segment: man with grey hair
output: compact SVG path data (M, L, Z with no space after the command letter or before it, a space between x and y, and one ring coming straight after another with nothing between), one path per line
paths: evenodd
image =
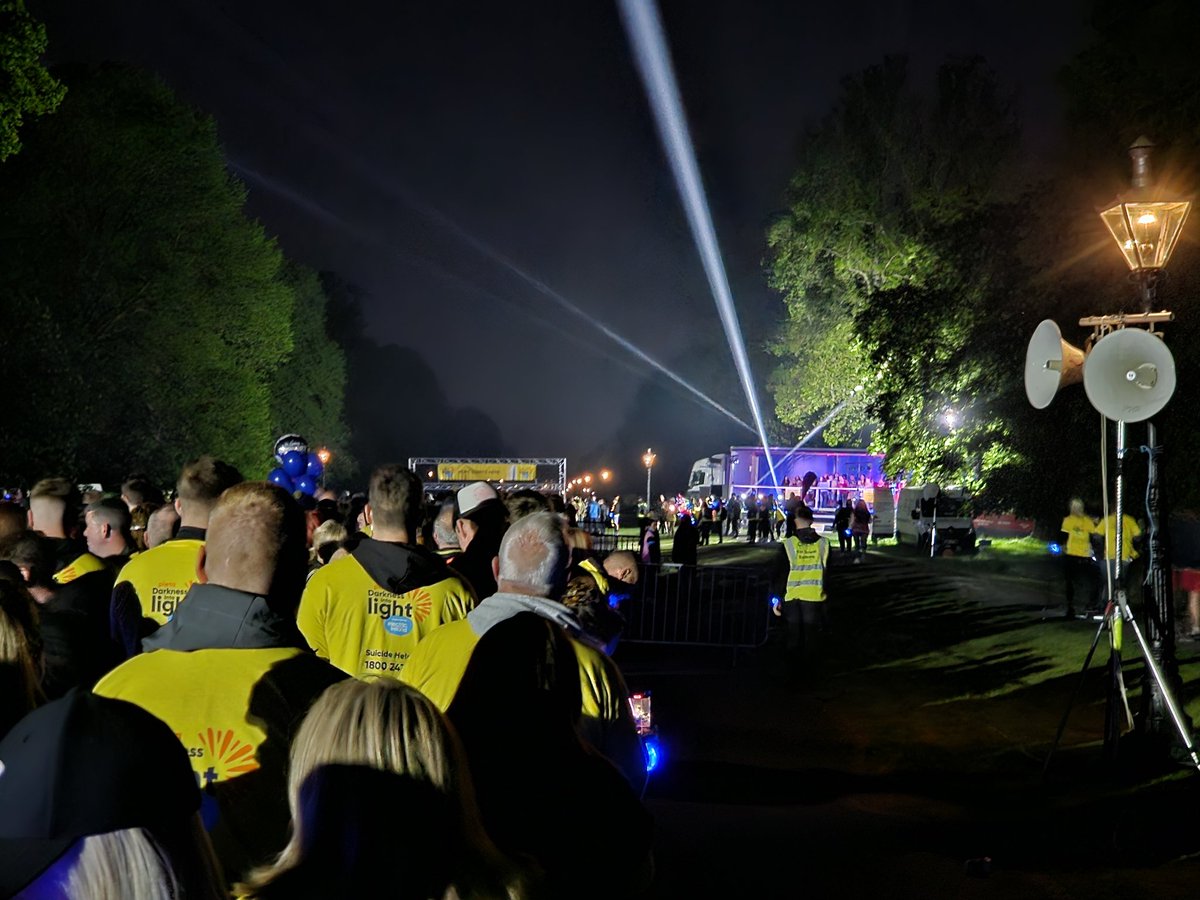
M432 534L437 554L449 562L461 552L460 542L455 529L455 523L457 516L457 502L452 498L441 503L433 520Z
M628 692L620 672L610 657L582 640L580 624L570 609L558 601L567 582L570 554L564 538L564 523L560 515L542 511L520 519L506 531L493 566L499 590L459 621L450 622L433 631L420 642L400 674L400 679L424 692L443 712L450 707L479 639L494 626L522 612L535 613L562 628L569 637L579 664L582 693L581 735L619 768L640 795L646 782L645 757L632 716Z

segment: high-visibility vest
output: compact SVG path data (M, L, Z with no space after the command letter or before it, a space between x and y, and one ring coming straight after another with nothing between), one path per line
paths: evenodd
M787 554L790 566L784 600L788 601L799 600L811 602L819 602L826 600L823 582L823 574L828 554L828 543L825 538L819 538L816 542L808 543L801 542L798 537L793 536L784 540L783 544Z

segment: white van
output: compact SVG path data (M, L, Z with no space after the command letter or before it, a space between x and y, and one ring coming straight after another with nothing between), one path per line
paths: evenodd
M896 524L897 514L895 498L891 489L885 486L877 486L874 490L871 534L873 543L877 543L880 538L891 539L896 533Z
M902 488L895 513L897 543L910 542L929 553L931 536L935 542L934 555L951 550L957 553L972 553L975 549L976 536L968 506L970 497L963 488L953 486L939 489L934 499L926 499L927 487L918 486Z

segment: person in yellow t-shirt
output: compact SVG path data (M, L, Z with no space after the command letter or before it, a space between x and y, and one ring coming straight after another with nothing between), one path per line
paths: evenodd
M1066 606L1065 617L1072 618L1076 615L1075 600L1077 587L1081 597L1086 599L1095 595L1095 566L1091 541L1092 535L1096 533L1096 522L1087 515L1083 501L1074 497L1070 502L1068 516L1064 517L1061 526L1062 538L1062 562L1064 574Z
M305 588L297 618L298 626L315 653L354 677L399 676L419 641L440 625L463 618L475 605L475 598L467 584L434 553L415 544L423 512L423 493L420 478L401 465L384 465L372 474L364 514L374 536L362 539L347 557L330 562L316 571Z
M1103 548L1107 577L1103 578L1099 592L1101 608L1105 606L1109 598L1108 587L1111 582L1114 594L1118 587L1116 576L1116 550L1117 546L1116 531L1117 518L1115 511L1097 525L1096 533L1104 536ZM1125 513L1122 518L1122 535L1121 548L1122 574L1119 586L1124 587L1128 590L1139 583L1139 579L1132 578L1132 574L1139 556L1135 543L1142 533L1137 521Z
M243 481L241 473L234 467L211 456L202 456L184 465L177 482L174 506L180 517L180 527L174 538L137 555L124 565L117 577L110 605L111 631L128 659L141 651L141 641L167 622L196 579L197 563L211 512L221 494L228 488Z
M97 683L93 693L135 703L166 722L186 749L198 784L203 789L213 845L229 881L235 881L280 851L287 841L289 814L286 798L287 753L295 732L311 704L328 688L346 676L308 650L293 618L307 569L306 518L298 503L280 487L264 482L243 482L224 491L212 511L198 566L200 576L170 620L145 640L142 653L121 664Z

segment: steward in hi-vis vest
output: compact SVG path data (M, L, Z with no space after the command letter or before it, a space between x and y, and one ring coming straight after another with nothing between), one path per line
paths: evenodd
M828 541L813 529L813 513L805 503L799 503L793 513L795 533L782 541L789 567L785 594L782 603L773 607L774 614L783 616L787 625L786 648L789 660L794 667L800 662L802 649L815 649L817 633L827 628L826 601L824 578L829 552Z
M796 601L823 602L826 598L824 586L824 572L828 558L828 540L819 536L810 524L805 534L797 533L782 541L790 563L784 602Z
M440 558L421 547L364 538L349 556L332 562L316 571L305 588L297 618L300 630L316 654L354 677L398 676L419 641L441 624L464 618L476 603L467 586Z

